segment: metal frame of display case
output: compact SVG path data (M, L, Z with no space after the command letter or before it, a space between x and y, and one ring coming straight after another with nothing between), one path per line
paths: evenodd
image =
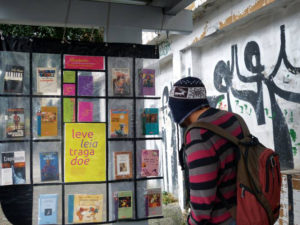
M154 177L145 177L137 178L137 141L157 140L161 140L161 137L137 137L137 129L136 122L138 118L136 110L137 99L154 100L160 99L160 97L149 97L137 96L136 91L136 80L138 75L136 73L136 58L155 59L159 58L157 46L149 46L132 44L94 43L75 42L67 43L62 43L59 41L24 38L13 38L7 37L0 42L0 51L26 52L30 55L29 66L30 79L29 88L29 94L0 94L0 97L24 97L29 98L30 106L30 134L29 139L19 140L0 140L1 143L29 142L30 150L30 184L23 184L17 186L43 186L62 185L62 218L61 225L70 224L65 221L65 186L69 185L88 184L106 184L106 214L106 221L94 223L81 223L84 224L100 224L113 223L119 220L109 220L109 204L110 200L109 191L109 184L120 182L133 182L134 186L133 194L134 200L134 208L135 212L132 219L126 219L121 221L135 221L146 220L156 218L162 218L162 216L138 218L137 195L137 185L138 181L149 180L155 179L160 180L164 178L162 176ZM94 182L65 182L64 178L65 174L64 167L64 139L63 100L65 98L75 98L75 122L77 122L78 109L77 104L78 98L83 99L105 99L106 109L105 108L106 130L106 181ZM60 95L39 95L33 94L33 53L60 54L61 65L61 91ZM61 182L41 183L34 183L33 178L33 142L61 142ZM33 134L33 98L60 98L61 116L61 128L60 138L52 139L34 139ZM126 99L133 100L133 136L126 138L109 138L109 107L108 103L110 99ZM109 141L128 141L133 142L133 179L109 180ZM131 83L133 92L132 96L109 96L108 91L109 87L108 82L109 77L108 70L108 57L128 57L132 58L132 71ZM78 71L97 72L105 72L105 96L78 96L77 85L77 81ZM64 54L73 55L103 56L105 60L105 70L90 70L64 69ZM75 81L76 89L75 96L63 96L63 71L75 71ZM85 122L88 123L102 123L100 122Z

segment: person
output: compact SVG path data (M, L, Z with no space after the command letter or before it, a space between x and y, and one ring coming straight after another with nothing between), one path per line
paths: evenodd
M236 161L237 157L234 145L226 140L205 129L196 127L188 130L185 139L185 147L183 151L183 160L185 163L185 169L187 173L187 188L190 210L188 220L188 225L234 225L235 222L228 209L236 206ZM186 128L193 123L197 121L208 122L219 126L223 128L240 139L243 137L242 129L237 119L233 113L210 107L207 99L205 87L200 79L193 77L188 77L180 80L175 83L172 88L169 95L169 105L174 121L182 127Z

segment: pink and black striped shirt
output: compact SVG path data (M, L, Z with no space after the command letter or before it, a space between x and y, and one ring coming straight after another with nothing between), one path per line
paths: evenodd
M185 158L189 175L190 201L191 212L188 221L189 225L227 225L232 222L232 218L224 204L218 197L217 190L226 200L226 204L232 205L236 204L236 167L235 163L236 155L235 146L225 139L205 129L199 128L193 128L186 134L186 141ZM219 126L228 131L239 139L243 137L242 131L238 121L233 113L213 108L210 108L199 117L198 121L209 122Z

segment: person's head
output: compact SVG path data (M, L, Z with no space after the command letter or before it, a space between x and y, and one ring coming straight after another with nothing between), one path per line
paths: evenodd
M174 84L170 92L169 97L169 106L173 117L175 122L181 126L186 127L189 123L189 118L191 114L195 112L204 108L209 107L209 104L206 95L206 90L204 85L200 79L195 77L188 77L181 79Z

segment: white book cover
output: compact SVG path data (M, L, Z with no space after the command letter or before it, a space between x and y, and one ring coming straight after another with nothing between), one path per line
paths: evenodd
M1 184L4 185L12 185L13 183L12 173L12 169L10 168L2 168L1 173Z
M56 68L44 68L38 67L37 70L37 92L40 93L56 93L57 91L57 77Z

